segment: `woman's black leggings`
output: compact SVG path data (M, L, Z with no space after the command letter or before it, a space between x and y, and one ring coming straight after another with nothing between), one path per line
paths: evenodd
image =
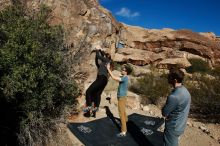
M101 95L104 89L107 84L108 79L107 78L106 76L102 75L98 75L96 79L89 87L86 91L86 106L91 106L92 104L92 102L94 102L94 106L97 107L99 107L101 100Z

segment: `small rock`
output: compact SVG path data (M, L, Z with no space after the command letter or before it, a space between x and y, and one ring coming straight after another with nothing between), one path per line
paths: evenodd
M209 134L210 134L210 131L204 126L199 126L199 130L200 128L204 133Z
M104 113L106 110L103 108L99 108L99 111Z
M213 135L209 136L213 139L215 139L215 137Z
M193 125L189 120L187 123L188 126L193 127Z
M218 141L218 137L216 136L212 136L214 140Z
M143 104L140 104L140 107L143 111L143 106L144 108Z
M98 28L94 25L90 25L89 28L89 34L90 36L94 35L98 33Z
M149 112L148 111L150 110L149 106L145 106L143 107L143 111Z
M199 129L203 130L201 131L206 130L206 128L206 126L205 128L202 124L202 126L199 126Z
M200 128L199 127L198 123L194 122L193 122L192 126L196 128Z

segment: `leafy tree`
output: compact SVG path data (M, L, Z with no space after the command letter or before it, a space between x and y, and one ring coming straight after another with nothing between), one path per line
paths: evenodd
M55 123L56 119L59 119L67 105L73 105L78 94L78 90L74 81L70 79L67 73L67 67L64 62L64 54L62 51L64 45L63 36L63 30L61 26L50 26L48 23L48 19L50 15L50 9L44 6L43 5L37 14L28 13L22 6L12 6L0 12L0 109L1 115L6 115L1 118L0 128L10 135L14 136L19 134L19 140L22 145L30 144L34 141L41 144L46 141L47 137L46 136ZM7 137L4 142L7 143Z

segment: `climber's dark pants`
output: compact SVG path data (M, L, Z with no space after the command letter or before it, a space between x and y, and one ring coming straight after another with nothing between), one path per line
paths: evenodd
M106 76L102 75L98 75L96 79L89 87L86 92L86 106L91 106L92 104L92 102L94 102L94 106L97 107L99 107L101 99L101 95L104 89L107 84L108 79L107 78Z

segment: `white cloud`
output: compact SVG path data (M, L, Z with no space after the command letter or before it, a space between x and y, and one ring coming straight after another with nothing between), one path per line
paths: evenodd
M134 12L136 13L131 14L131 17L135 17L140 16L139 12Z
M130 10L126 8L121 8L121 10L117 12L116 11L116 15L122 16L125 17L130 17Z
M140 16L139 12L132 12L127 8L124 7L119 10L121 11L116 12L116 15L124 17L131 18L135 17Z

